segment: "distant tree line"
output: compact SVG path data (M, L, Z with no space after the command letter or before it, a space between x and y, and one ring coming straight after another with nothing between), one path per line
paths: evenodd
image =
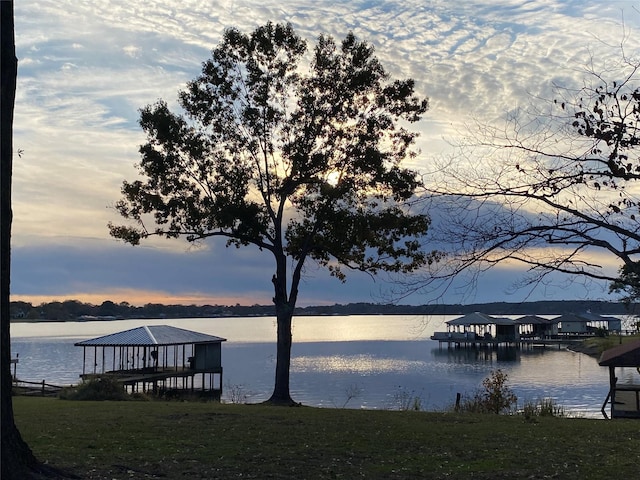
M74 300L58 301L34 305L28 302L18 301L11 302L11 321L65 321L152 318L197 318L263 316L275 316L275 309L274 305L235 305L231 306L213 305L168 305L151 303L141 306L137 306L124 302L103 301L99 306ZM549 315L559 315L567 313L582 313L588 311L601 314L619 315L636 313L635 305L627 305L621 302L591 301L550 301L515 303L501 302L464 305L457 304L443 305L404 305L365 303L356 303L301 307L296 308L295 316L324 315L432 315L436 314L449 315L462 315L476 311L494 315L524 315L528 314Z
M72 300L67 300L39 304L35 306L28 302L19 301L11 302L11 319L16 320L39 320L60 321L125 319L146 318L181 318L226 316L271 315L274 311L273 306L243 306L239 305L231 306L209 305L168 305L149 303L142 306L137 306L124 302L117 303L107 300L98 305Z

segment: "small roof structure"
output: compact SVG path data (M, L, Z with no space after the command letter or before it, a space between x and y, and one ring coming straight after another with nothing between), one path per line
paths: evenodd
M599 365L613 367L640 367L640 340L631 341L604 351L599 360Z
M224 338L166 325L154 325L152 326L144 326L99 337L75 343L75 346L119 347L120 346L165 346L189 344L219 343L227 340Z
M580 315L575 314L571 313L567 313L555 318L556 321L561 322L567 322L586 323L592 320L593 319L588 319Z
M557 318L553 319L549 319L535 315L525 315L527 316L520 317L516 319L516 322L520 324L533 325L549 325L556 324L559 322Z
M613 320L615 321L619 321L619 319L615 317L609 316L605 316L593 313L589 311L587 311L587 312L579 314L577 314L578 317L589 321L599 322L604 321L609 321Z
M513 325L517 322L513 320L505 317L493 317L489 315L478 312L474 312L446 322L447 325L452 326L488 325Z
M564 314L554 319L559 322L577 322L575 323L600 322L619 321L617 317L605 316L588 312L576 314L570 313Z

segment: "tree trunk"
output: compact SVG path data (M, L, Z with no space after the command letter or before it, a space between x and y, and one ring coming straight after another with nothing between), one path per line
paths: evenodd
M277 314L277 349L276 360L275 383L273 392L269 402L270 403L281 405L293 405L295 404L290 395L290 374L292 335L291 331L293 311L287 307L289 305L285 305L280 308L276 308Z
M1 370L0 374L1 434L1 470L3 479L26 478L28 472L36 463L35 457L20 435L14 422L11 391L12 386L10 338L10 243L12 218L11 201L12 157L13 144L12 139L12 128L17 72L17 61L15 53L15 44L13 14L13 2L1 0L0 4L1 36L1 58L0 73L1 77L0 154L0 317L0 346Z
M10 339L10 246L12 217L11 198L13 144L12 139L12 127L17 75L17 59L15 53L13 0L0 0L0 40L1 50L0 73L0 239L0 411L1 439L1 478L5 480L37 478L78 478L39 463L28 446L23 440L14 422L12 399L12 384Z
M278 257L278 272L272 279L275 295L273 299L276 308L277 328L277 347L276 360L275 383L273 393L267 403L279 405L296 405L290 394L290 370L291 358L292 336L291 326L295 303L292 305L287 296L286 281L286 265L285 256Z

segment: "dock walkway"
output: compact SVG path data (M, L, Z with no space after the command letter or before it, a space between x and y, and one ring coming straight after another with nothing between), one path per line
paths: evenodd
M582 343L588 337L582 336L558 336L554 338L530 338L522 337L518 338L508 337L503 337L477 336L470 332L461 333L455 332L436 332L430 338L439 342L441 348L445 343L448 348L472 348L483 347L487 348L512 347L527 348L540 347L544 348L551 346L561 348L564 346L573 345Z

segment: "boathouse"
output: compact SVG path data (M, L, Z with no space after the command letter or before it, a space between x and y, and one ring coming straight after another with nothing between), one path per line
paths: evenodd
M140 327L75 343L75 345L83 347L83 370L80 378L86 380L100 376L110 376L123 384L127 390L133 392L150 391L160 395L175 396L186 393L211 396L218 399L222 393L222 376L221 345L226 339L219 337L166 325Z
M518 323L511 319L504 317L493 317L489 315L478 312L474 312L452 320L445 322L447 326L447 332L435 332L431 339L459 346L461 345L492 344L492 345L517 343L520 338Z
M527 315L516 319L516 323L520 324L520 336L524 339L548 339L558 335L558 319L549 319L534 315Z
M599 365L609 367L610 389L601 409L604 416L608 418L606 411L607 403L610 403L610 412L611 418L640 418L640 339L614 347L603 352L599 361Z
M609 331L621 331L621 321L619 318L603 316L589 312L579 314L565 314L555 319L559 322L560 328L560 333L565 334L588 334L599 328Z
M588 332L588 322L590 321L575 314L565 314L557 317L560 327L560 331L564 334L584 334Z

